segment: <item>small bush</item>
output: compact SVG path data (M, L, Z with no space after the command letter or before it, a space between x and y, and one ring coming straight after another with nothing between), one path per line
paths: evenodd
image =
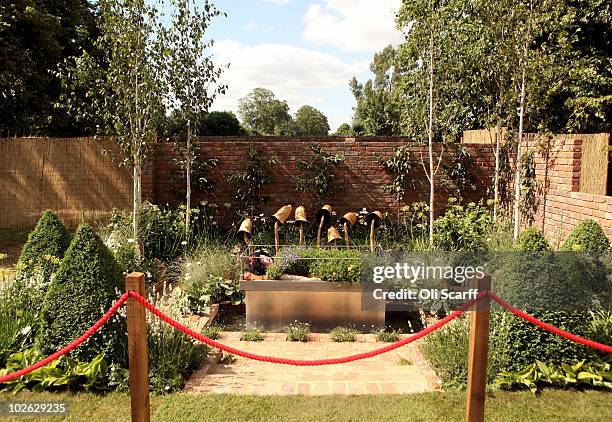
M240 340L243 341L251 341L256 342L263 341L264 338L261 327L255 326L254 326L247 328L241 335Z
M355 342L359 333L359 331L353 328L340 326L333 329L330 333L330 340L334 342Z
M550 251L551 247L549 243L546 239L543 234L539 229L532 227L522 232L517 240L516 250L523 252L543 252Z
M561 246L560 250L565 251L569 251L593 253L605 253L609 251L610 247L609 241L600 225L594 220L588 219L580 222L577 227L573 229L566 241Z
M393 329L388 330L384 328L381 329L377 331L376 332L376 337L377 341L382 342L390 342L390 343L399 341L400 339L401 330L397 330Z
M61 348L90 328L117 299L123 287L122 274L111 253L89 225L83 223L78 229L62 261L54 279L50 285L43 304L39 341L43 354L49 354ZM125 322L119 315L115 315L83 345L72 352L75 358L85 361L91 361L97 354L104 353L109 362L126 362L126 333Z
M282 262L275 262L266 269L266 277L271 280L276 280L280 279L280 278L285 271L285 268Z
M329 282L336 282L351 283L360 281L361 273L361 252L353 250L327 249L322 250L311 259L309 268L312 275Z
M151 391L156 394L166 394L179 391L183 388L190 374L196 369L200 368L209 351L207 346L196 342L180 331L158 320L149 322L148 346L149 352L149 380Z
M15 292L21 295L27 295L31 289L24 290L21 285L16 291L14 281L10 280L4 284L0 284L0 368L5 367L7 358L13 353L26 350L33 342L38 323L38 315L36 308L28 306L21 306L21 300L16 301Z
M486 250L486 235L492 224L492 216L490 211L482 202L478 204L470 203L467 206L455 205L455 198L451 198L447 209L443 216L437 218L434 224L434 239L437 246L449 251L473 251Z
M221 338L221 336L222 328L216 325L209 325L211 326L206 326L202 329L201 334L213 340L217 340Z
M28 239L22 251L18 263L17 270L18 276L29 277L35 275L37 269L41 267L44 280L49 280L52 273L57 269L52 258L56 258L61 259L69 245L70 237L66 229L57 216L53 211L47 210L42 215L33 231L29 234Z
M295 320L295 323L288 326L285 330L287 335L286 340L294 342L296 341L303 342L308 342L310 335L310 327L308 323L303 323Z

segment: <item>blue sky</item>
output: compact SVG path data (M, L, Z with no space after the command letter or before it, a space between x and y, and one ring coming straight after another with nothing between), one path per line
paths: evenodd
M223 76L223 82L229 85L228 94L218 98L213 106L214 110L237 110L238 100L259 85L272 90L278 98L288 101L292 115L301 105L309 104L323 111L328 117L333 132L342 122L350 122L355 101L347 84L353 75L362 81L370 77L369 64L374 53L389 44L397 44L403 39L394 26L394 15L402 0L216 0L213 4L228 14L227 18L216 18L210 29L210 36L215 39L214 56L218 64L230 63L230 67Z

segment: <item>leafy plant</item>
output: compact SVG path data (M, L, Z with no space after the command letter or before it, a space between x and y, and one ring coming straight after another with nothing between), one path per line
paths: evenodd
M266 157L250 144L245 157L246 167L244 171L235 173L228 177L228 182L232 184L235 194L233 198L243 205L242 215L253 215L257 214L258 206L265 202L266 198L261 192L263 187L274 181L273 172L273 166L278 165L278 159L274 156Z
M66 229L57 216L53 211L47 210L42 215L33 231L28 235L28 240L24 246L18 261L17 270L18 277L29 277L33 276L38 268L42 269L42 275L45 280L50 280L51 275L57 268L55 261L49 257L62 258L70 242L70 237Z
M47 292L42 309L39 342L42 353L51 354L88 330L115 301L123 288L123 280L121 271L108 248L104 245L93 229L88 224L81 224L74 237ZM115 314L86 344L72 351L74 357L81 360L89 360L103 352L110 362L126 362L126 334L125 321Z
M477 204L472 202L466 206L456 205L456 198L450 198L448 207L445 213L434 222L435 243L446 251L477 251L486 249L486 235L492 224L492 216L490 210L481 202Z
M298 322L300 321L296 321L292 324L285 328L287 336L285 340L293 342L299 341L300 342L308 342L310 335L310 327L308 323Z
M334 154L330 154L324 151L320 144L310 146L313 154L307 161L300 159L296 160L296 168L306 174L304 177L296 177L295 182L295 187L298 192L306 192L310 191L318 198L322 198L327 197L333 194L332 183L336 176L334 173L334 168L347 159L344 155Z
M107 365L103 354L99 354L89 362L79 362L65 355L45 366L11 381L1 384L0 389L11 390L16 394L23 389L27 388L37 392L60 388L82 388L86 390L106 390L106 383ZM45 358L37 348L30 348L23 352L13 353L6 362L6 368L0 370L0 375L5 375L25 368Z
M415 189L423 184L422 178L416 177L420 164L419 160L413 157L409 146L405 145L396 149L392 157L385 159L380 156L375 157L375 161L382 166L385 171L393 177L393 181L391 185L383 186L383 190L394 193L396 202L400 202L404 200L407 191Z
M180 141L175 144L176 155L172 160L174 166L169 177L173 183L172 190L178 201L186 196L186 189L184 185L187 175L187 165L189 162L190 182L191 188L194 193L199 194L205 193L214 187L215 183L211 178L211 172L220 164L221 160L215 157L204 157L199 144L194 144L188 149Z
M27 295L31 291L38 293L35 289L31 289L21 283L16 292L15 288L14 281L10 280L0 285L0 367L5 367L7 358L14 352L24 350L29 347L33 343L38 323L38 316L37 306L22 306L21 300L14 294Z
M400 338L401 330L381 328L382 329L377 330L376 333L376 337L377 341L382 342L396 342L400 340Z
M533 149L526 152L522 157L521 164L520 193L521 197L520 208L522 214L525 218L525 222L528 224L532 224L537 207L537 193L539 186L536 176L535 153Z
M454 187L456 196L461 199L468 190L472 192L476 190L476 178L474 172L475 161L467 149L463 146L459 146L451 163L444 166L445 173L451 180L452 184L447 184L446 188Z
M241 335L240 340L243 341L251 341L256 342L263 341L264 339L262 328L258 326L251 326L246 329Z
M522 232L517 240L516 249L522 252L542 252L549 251L552 249L550 245L546 239L543 234L539 229L532 227Z
M361 275L362 254L357 250L325 249L313 254L310 260L309 270L310 274L329 282L353 283L360 281Z
M604 253L610 250L610 243L602 228L595 220L589 219L580 222L572 231L566 240L559 250L568 251L594 253Z
M330 331L330 340L334 342L355 342L359 333L359 331L353 328L339 326Z
M280 279L280 278L285 271L286 269L282 262L273 262L266 270L266 277L271 280L276 280Z
M220 326L216 325L207 325L201 330L201 334L213 340L216 340L220 339L221 335L222 329Z
M612 359L608 358L606 361L600 360L582 360L572 365L565 363L558 365L548 365L538 360L522 369L515 372L500 372L496 380L496 385L504 389L522 389L527 388L536 394L543 386L570 387L581 387L599 388L612 390L612 366L610 362Z

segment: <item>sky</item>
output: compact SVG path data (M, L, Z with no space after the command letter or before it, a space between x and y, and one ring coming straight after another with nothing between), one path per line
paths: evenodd
M211 110L227 110L237 112L238 100L257 87L269 88L279 99L288 101L291 115L302 105L310 105L322 111L328 118L332 132L342 123L350 123L355 102L349 87L349 81L354 75L362 82L372 77L368 67L374 54L390 44L397 45L402 41L402 34L395 29L394 18L402 0L215 0L214 4L227 14L227 18L219 17L213 21L209 35L216 41L212 52L217 65L231 64L222 77L222 82L230 85L226 95L218 97Z

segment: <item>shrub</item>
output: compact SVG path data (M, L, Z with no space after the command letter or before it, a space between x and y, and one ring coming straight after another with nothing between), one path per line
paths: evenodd
M33 276L38 268L42 268L43 278L48 281L51 275L56 269L50 256L61 259L69 245L70 239L68 232L55 213L50 210L46 210L42 215L33 231L29 234L28 239L22 251L18 262L17 271L20 276L28 277Z
M39 342L43 354L51 354L82 334L94 324L107 309L116 301L123 284L121 272L111 253L89 225L83 223L78 229L62 261L54 279L50 285L42 308ZM89 341L72 352L75 357L80 360L89 361L102 352L110 362L125 362L126 342L126 334L125 321L116 315L91 337Z
M166 394L179 391L183 388L189 375L196 369L200 368L209 351L207 346L193 341L190 337L157 319L149 322L148 331L149 371L149 383L152 392L156 394Z
M546 239L543 234L539 229L532 227L522 232L517 240L516 249L522 252L541 252L550 251L551 247L549 243Z
M261 327L256 326L252 326L248 328L241 334L240 340L243 341L251 341L256 342L263 341L264 338Z
M455 204L455 197L449 200L449 206L444 214L435 221L434 226L434 239L436 244L445 250L454 251L477 251L486 249L486 235L492 224L492 216L489 209L482 203L476 204L472 202L465 207Z
M296 341L303 342L308 342L310 335L310 327L308 323L303 323L295 320L295 323L288 326L285 330L287 335L286 340L294 342Z
M313 259L310 260L309 270L310 274L329 282L342 282L346 283L359 282L361 275L361 252L353 250L329 249L324 249L313 255Z
M0 368L6 367L6 360L12 353L24 351L32 344L38 321L38 314L36 308L27 306L21 306L21 300L15 301L15 287L12 280L0 285ZM26 295L30 291L18 288L17 293Z
M280 278L285 271L286 269L282 262L273 262L266 270L266 277L271 280L276 280L280 279Z
M594 253L603 253L608 252L610 248L610 244L602 228L595 220L588 219L580 222L576 228L574 228L566 240L562 245L560 250L565 251L572 251Z
M330 340L334 342L355 342L359 333L359 331L353 328L339 326L335 328L330 332Z
M216 325L209 325L211 326L206 326L202 329L201 334L213 340L219 340L221 336L222 328Z
M396 342L400 340L400 338L401 330L397 330L393 329L388 330L384 328L381 329L377 331L376 332L376 337L377 341L382 342Z

